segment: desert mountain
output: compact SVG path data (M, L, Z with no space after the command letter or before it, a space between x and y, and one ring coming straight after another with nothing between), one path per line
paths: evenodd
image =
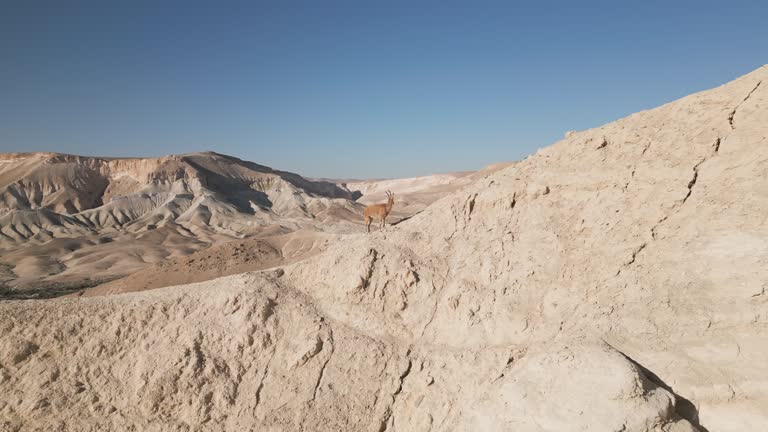
M354 194L331 183L309 181L298 175L280 171L220 154L210 152L149 159L106 159L57 154L7 154L0 156L0 212L3 216L2 234L5 242L20 241L46 241L75 231L80 234L89 230L148 230L172 223L219 232L241 232L242 218L265 225L276 219L324 219L334 212L352 212L356 206L349 204Z
M589 130L577 132L524 160L483 176L384 232L339 234L318 254L289 265L193 284L115 296L8 302L0 304L0 408L1 426L8 430L140 430L559 431L761 431L768 422L768 304L768 87L768 67L763 67L728 84Z
M0 155L0 245L5 273L0 279L17 288L65 287L76 288L132 273L148 264L187 255L210 245L251 236L267 237L303 229L341 232L352 229L359 220L361 205L353 201L360 195L328 182L309 181L298 175L273 169L220 154L210 152L157 158L131 159L112 159L41 153Z

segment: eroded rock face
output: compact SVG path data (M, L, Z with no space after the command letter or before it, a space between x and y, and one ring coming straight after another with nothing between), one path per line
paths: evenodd
M577 344L573 346L546 346L544 352L530 353L516 365L508 368L491 384L481 397L462 408L457 428L463 430L533 431L548 430L602 430L609 431L658 429L682 431L695 431L691 424L675 414L676 396L648 379L638 367L618 352L606 345Z
M493 346L524 351L559 341L607 342L651 373L659 387L677 395L675 413L708 430L760 429L768 404L765 363L757 359L768 356L763 274L768 274L767 221L768 160L766 90L760 83L768 77L766 66L727 85L588 131L575 133L519 163L495 173L438 202L390 232L360 239L353 238L287 273L293 284L309 293L326 313L378 337L396 337L409 343L478 352ZM410 287L397 276L409 270L419 275L418 282ZM364 296L355 288L362 276L368 281ZM372 249L377 257L372 270L367 269ZM333 272L346 262L364 264Z
M198 284L111 297L35 302L7 302L0 305L0 346L3 352L0 385L0 415L7 429L119 430L124 429L166 430L575 431L760 431L768 421L768 305L764 275L768 274L768 87L768 66L728 84L592 130L570 133L566 139L438 201L419 214L380 233L340 236L319 255L280 269L232 276Z
M271 279L254 275L219 279L213 292L210 285L191 285L184 290L155 290L144 296L117 296L90 302L60 300L42 304L32 310L22 302L2 305L4 316L22 314L39 325L29 327L20 322L4 320L0 343L7 354L0 369L3 397L0 406L0 426L6 430L124 430L132 428L143 430L271 430L340 430L371 430L377 428L388 406L386 396L393 394L406 352L324 319L302 294L279 288Z

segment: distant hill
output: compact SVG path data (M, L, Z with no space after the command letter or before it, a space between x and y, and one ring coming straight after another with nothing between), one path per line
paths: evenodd
M344 232L354 229L363 206L352 199L360 196L331 182L308 180L297 174L286 172L212 152L151 158L100 158L51 153L26 153L0 154L0 249L4 250L0 262L7 271L0 273L0 281L20 287L30 285L43 290L55 286L77 288L128 274L148 263L158 262L167 257L182 256L216 243L256 235L270 235L306 228L324 231Z

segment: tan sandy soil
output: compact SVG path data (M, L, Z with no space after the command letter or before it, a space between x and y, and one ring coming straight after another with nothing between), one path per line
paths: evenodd
M320 253L330 241L336 239L335 235L311 231L300 230L286 234L269 237L234 241L218 244L186 256L164 260L123 278L83 290L73 295L78 296L97 296L145 290L205 281L229 275L267 269L293 263Z

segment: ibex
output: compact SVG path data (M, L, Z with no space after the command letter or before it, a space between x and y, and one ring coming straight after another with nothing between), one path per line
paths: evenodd
M387 204L377 204L369 206L365 208L363 214L365 222L367 228L367 232L370 232L370 226L375 217L381 220L380 229L384 228L386 218L390 212L394 203L394 194L389 191L386 191L387 197Z

